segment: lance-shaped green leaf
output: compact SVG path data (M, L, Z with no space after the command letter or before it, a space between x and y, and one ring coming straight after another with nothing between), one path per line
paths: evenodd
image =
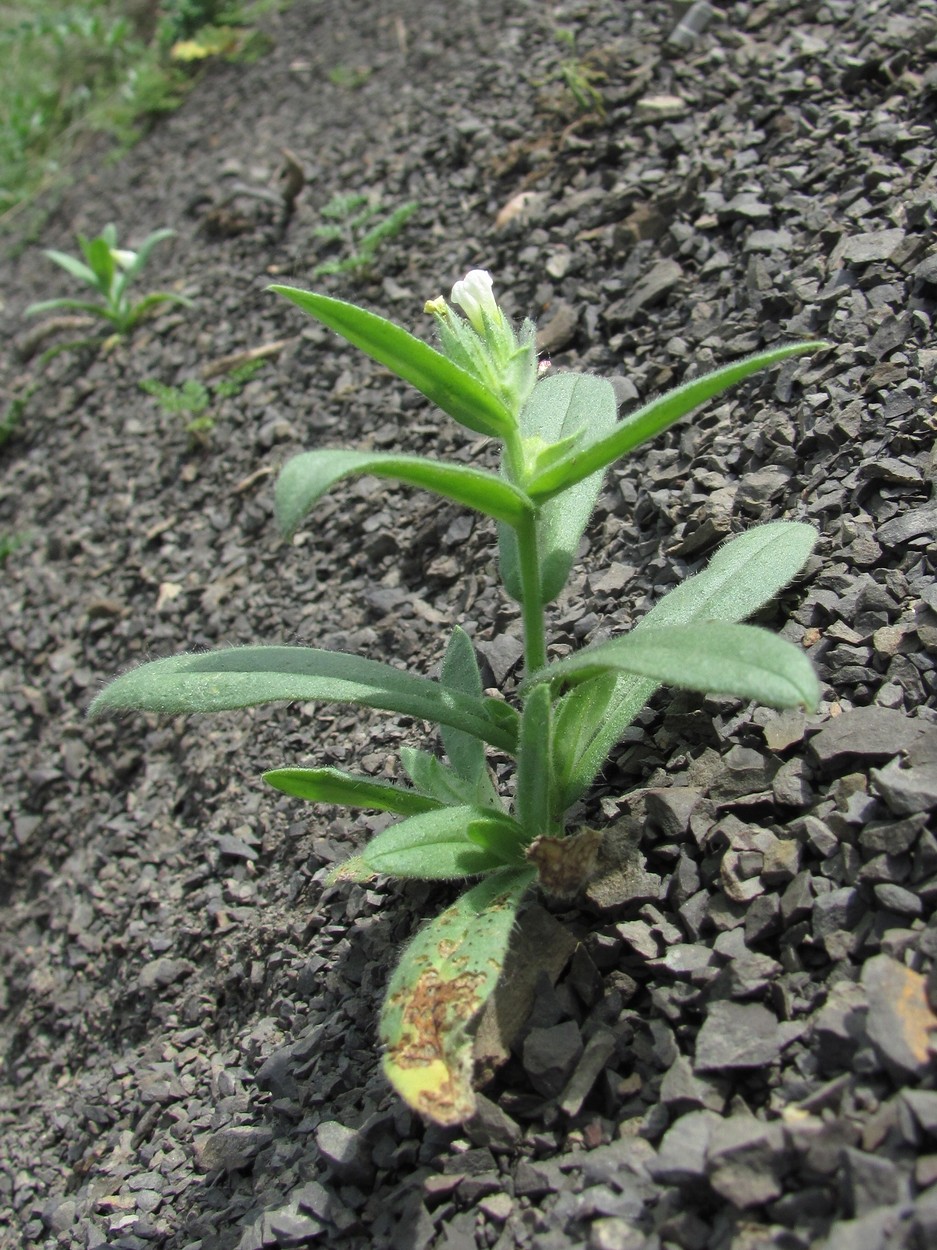
M395 1089L412 1108L431 1121L451 1127L473 1116L477 1103L472 1084L472 1040L467 1028L492 993L501 974L518 907L534 876L532 868L505 869L492 873L417 934L404 953L390 981L380 1021L380 1036L385 1047L384 1070Z
M479 698L483 698L483 686L473 644L464 630L457 626L453 630L441 665L440 680L443 688ZM478 738L443 725L440 730L446 753L455 772L466 781L475 786L488 778L484 744Z
M332 767L310 768L288 767L265 771L263 780L282 793L308 801L390 812L404 816L411 816L438 809L442 804L437 800L415 790L353 774Z
M456 421L475 432L502 439L513 428L513 418L504 404L473 376L422 341L388 320L343 301L284 285L273 285L269 289L283 296L412 385Z
M447 806L471 804L477 802L477 788L475 782L467 781L450 766L430 752L403 745L400 749L400 760L405 771L417 789Z
M79 234L78 238L80 246L91 270L95 277L95 285L104 293L108 292L114 281L117 265L112 249L116 247L116 234L109 232L106 228L99 237L89 240Z
M532 675L528 684L545 681L572 684L615 671L651 678L655 681L705 693L730 695L755 700L779 708L800 706L812 711L819 699L819 686L814 669L807 656L790 642L758 627L720 622L709 622L696 625L643 629L581 651Z
M416 815L391 826L374 837L359 855L334 869L329 879L333 881L350 880L362 881L377 875L424 880L450 880L485 874L510 862L520 833L515 822L506 814L466 805L442 808ZM476 831L475 839L469 839L467 831L470 824ZM476 832L482 828L490 835L481 839Z
M136 257L126 271L128 278L133 278L144 268L148 261L153 248L160 242L175 235L175 231L169 228L160 228L149 235L136 250Z
M292 534L318 499L336 482L349 475L371 474L422 487L513 526L533 507L521 491L491 473L459 464L435 461L422 457L335 449L301 453L289 460L279 475L275 496L278 523L285 534Z
M194 307L193 302L190 298L181 295L163 292L156 292L148 295L135 304L126 314L126 323L130 329L139 322L151 309L163 304L172 304L184 307Z
M469 840L488 851L498 859L500 864L522 866L526 861L526 851L530 840L521 825L510 817L504 823L490 820L470 822L466 828L466 834Z
M516 746L516 729L512 732L500 701L476 698L443 689L438 682L354 655L303 647L238 647L199 654L185 654L149 662L116 678L94 699L88 712L93 718L108 710L137 710L168 714L182 714L238 709L280 701L313 701L342 702L396 712L439 723L445 723L476 735L499 749L513 753Z
M600 437L615 427L616 411L614 391L608 380L585 374L559 373L539 381L521 413L520 428L528 451L539 462L547 461L550 445L574 443L568 454L576 462L582 445ZM543 504L536 518L537 539L542 575L542 600L550 603L561 591L602 487L603 471L601 467L597 471L586 475ZM500 563L506 590L519 602L522 598L517 541L512 529L502 524L499 533Z
M491 780L487 768L477 777L468 779L460 775L452 767L429 752L403 745L400 749L401 764L416 788L423 793L448 806L469 804L502 811L503 804Z
M94 272L88 265L64 252L52 249L46 249L43 254L70 274L88 285L97 289L98 281Z
M806 523L774 522L753 528L728 542L715 553L706 568L673 589L658 602L637 626L637 631L715 620L738 622L756 612L796 576L810 555L817 540L817 532ZM558 702L554 750L559 802L563 811L585 791L595 778L608 754L660 684L652 678L620 674L610 695L603 686L592 713L583 688L570 691Z
M690 381L652 401L627 417L607 436L578 447L574 454L525 483L526 492L535 500L546 500L607 467L621 457L655 436L700 405L756 372L793 356L823 349L829 345L822 341L807 341L768 351L734 363Z
M25 312L28 316L47 312L65 310L85 313L94 316L113 321L113 315L111 310L99 304L79 299L67 298L55 298L34 303L28 306Z
M638 628L649 629L701 620L739 621L755 613L766 604L798 574L814 549L818 538L817 530L805 523L779 521L757 526L730 540L716 551L705 568L669 591L640 622Z
M594 779L594 772L582 773L584 760L586 771L592 766L592 746L597 734L609 723L609 710L623 715L626 708L625 689L629 684L640 688L643 698L633 710L629 707L630 717L620 728L623 733L657 687L657 683L646 679L612 672L603 674L573 687L557 700L553 708L552 765L554 784L552 816L555 821L561 821L566 811Z
M519 733L515 812L528 840L555 832L550 823L551 803L551 780L541 762L551 758L552 720L550 687L546 684L532 686L525 702L522 714Z

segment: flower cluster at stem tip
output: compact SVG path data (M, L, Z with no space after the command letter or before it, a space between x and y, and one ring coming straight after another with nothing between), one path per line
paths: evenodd
M488 271L475 268L453 286L449 299L463 310L465 318L456 314L442 296L427 302L424 310L436 318L442 348L447 357L477 378L502 401L516 418L529 396L537 379L537 366L534 324L526 319L518 335L495 300L491 275Z

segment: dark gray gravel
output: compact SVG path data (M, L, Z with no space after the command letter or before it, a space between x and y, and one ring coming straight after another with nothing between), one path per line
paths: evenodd
M106 352L2 360L0 382L11 397L33 387L17 436L0 450L0 534L24 534L0 581L6 652L2 674L0 1232L2 1249L263 1250L279 1247L541 1250L920 1250L937 1239L937 1117L932 1029L937 1025L937 782L934 440L937 170L934 0L835 0L716 4L687 48L667 43L685 6L659 2L297 3L268 22L275 49L255 66L211 66L186 103L117 165L91 164L53 204L37 236L4 259L3 333L22 345L26 304L66 289L39 247L65 248L114 219L123 243L174 226L146 280L186 292L197 307L165 314ZM451 622L463 623L498 683L517 679L519 617L497 588L491 529L426 496L363 480L333 492L291 547L275 536L272 472L300 447L352 444L485 456L402 387L263 289L276 278L304 285L325 253L312 232L333 193L360 190L421 207L381 258L379 278L325 280L327 287L429 334L421 306L475 264L490 268L510 312L535 317L554 365L611 375L623 410L704 368L794 337L827 337L831 349L756 378L610 474L569 588L552 613L552 639L565 650L624 629L731 534L766 518L809 519L823 536L804 578L762 617L813 655L824 687L820 713L806 720L724 700L660 694L627 735L577 818L607 828L605 863L577 908L525 917L512 1007L479 1026L479 1060L487 1081L478 1120L451 1134L421 1125L390 1093L380 1072L375 1025L390 956L449 892L425 885L326 888L325 874L380 822L300 805L261 787L263 768L313 759L393 776L401 743L423 743L419 725L307 705L209 719L85 724L83 710L102 680L143 657L212 644L306 640L433 670ZM219 357L276 342L284 344L238 397L220 402L208 447L190 450L182 424L138 389L141 378L179 383ZM603 74L604 116L581 114L562 86L563 27L576 32L575 52ZM310 178L287 224L269 192L286 145ZM329 80L336 66L371 71L357 90Z

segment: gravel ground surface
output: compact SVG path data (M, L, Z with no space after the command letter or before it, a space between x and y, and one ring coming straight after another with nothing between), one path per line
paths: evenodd
M937 1101L931 1032L937 1025L937 838L935 391L937 4L930 0L728 2L686 48L667 42L680 14L669 3L364 0L297 4L267 22L274 50L254 66L213 65L184 105L118 164L99 163L73 183L30 246L4 261L3 337L17 346L0 367L9 398L32 390L15 436L0 449L0 535L25 539L2 565L0 973L0 1247L236 1250L291 1246L623 1250L922 1250L937 1243ZM724 700L659 695L614 755L581 818L604 826L627 871L605 871L572 909L534 901L519 931L513 1023L487 1018L479 1032L482 1113L458 1132L427 1129L391 1094L380 1073L375 1023L391 955L451 892L423 885L326 888L324 878L378 823L278 797L258 780L263 768L315 760L394 776L400 743L425 743L419 724L309 705L189 720L84 721L86 704L104 679L144 657L213 644L304 640L432 671L453 621L468 629L497 682L511 689L520 653L518 613L497 589L493 532L433 497L364 479L333 491L292 546L278 539L272 517L272 474L288 455L308 446L369 445L486 458L405 388L263 288L274 279L312 286L312 268L340 254L313 234L332 195L360 191L420 207L368 274L319 283L431 336L421 306L476 264L491 269L509 312L535 317L553 364L613 376L623 410L702 369L792 338L827 337L830 350L759 376L611 472L569 589L550 616L557 652L622 630L729 535L765 518L809 519L822 537L805 575L763 619L811 651L824 687L820 713L806 720ZM70 249L111 219L128 245L160 226L174 227L140 285L184 292L196 307L166 311L108 350L32 357L27 303L71 291L39 247ZM214 399L215 427L202 448L138 384L146 377L177 385L225 356L275 344L265 366L236 396ZM563 82L570 57L598 72L604 113L582 111ZM296 154L308 181L289 215L277 179L284 146Z

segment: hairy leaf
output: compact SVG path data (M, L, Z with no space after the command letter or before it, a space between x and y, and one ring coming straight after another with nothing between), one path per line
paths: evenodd
M538 381L521 414L521 433L524 439L534 439L547 445L565 442L579 434L569 455L577 460L581 446L605 434L615 426L616 410L614 390L608 380L585 374L560 373ZM542 577L541 595L544 603L551 602L560 592L565 584L580 541L602 487L604 468L600 468L572 484L540 507L536 522ZM516 538L512 530L503 524L499 531L500 559L503 579L508 593L519 602L522 597Z
M439 801L419 792L393 784L355 775L330 767L312 768L287 767L266 771L263 775L264 781L283 793L309 801L390 812L405 816L410 816L438 809L441 805Z
M114 279L117 263L112 254L111 248L115 245L113 241L109 243L107 236L102 232L102 236L89 240L79 235L79 242L89 266L95 277L95 284L103 293L108 291Z
M477 1104L472 1084L472 1041L467 1028L492 993L500 977L518 907L535 874L530 868L508 868L492 873L417 934L404 953L390 981L380 1021L380 1035L385 1048L384 1071L403 1099L424 1117L441 1125L454 1126L473 1116Z
M132 263L127 271L128 278L133 278L144 268L148 261L153 248L160 242L175 235L175 231L169 228L160 228L149 235L136 250L136 260Z
M441 667L440 680L444 689L466 694L479 699L483 697L483 686L473 644L464 630L456 626L450 638ZM447 755L456 773L476 787L488 778L484 743L476 737L442 725L441 735Z
M504 717L504 704L488 699L482 700L444 690L437 682L357 656L312 648L276 647L243 647L170 657L144 664L115 679L94 699L88 712L93 718L108 710L137 710L171 714L232 710L279 701L347 702L448 724L476 735L493 746L513 753L517 741Z
M400 749L401 764L415 786L423 793L432 797L447 806L468 804L491 805L480 797L478 783L474 780L468 781L447 764L429 752L403 745ZM500 801L495 797L495 806L500 806Z
M714 554L706 568L671 591L639 622L636 631L715 620L738 622L758 610L794 578L810 555L817 540L817 532L809 525L791 522L774 522L753 528L729 541ZM581 795L597 775L609 752L661 683L652 678L623 674L616 681L614 692L596 703L595 715L590 727L588 704L575 688L558 702L557 723L562 722L567 699L574 702L569 715L575 715L578 730L575 738L558 731L555 736L555 765L558 779L562 778L558 802L564 810Z
M636 630L624 636L585 649L530 676L529 685L549 679L552 683L574 684L609 672L620 671L699 692L729 695L755 700L779 708L800 706L812 711L819 699L819 687L814 669L804 652L785 639L754 626L714 621L695 625ZM524 739L524 724L521 720L521 743Z
M384 318L340 300L284 285L272 285L269 289L285 297L409 383L460 424L478 433L500 438L512 428L512 417L507 408L479 381L419 339Z
M29 305L25 311L28 316L52 311L65 310L81 312L108 320L113 320L112 313L102 305L89 301L70 298L56 298L42 301Z
M514 524L532 507L522 493L493 474L458 464L434 461L423 457L342 450L322 450L298 454L288 461L279 475L275 493L278 524L287 535L293 533L316 501L337 481L351 474L371 474L422 487L499 520Z
M434 880L461 879L489 872L510 862L512 852L517 842L517 826L509 816L466 805L440 808L410 817L377 834L351 862L354 872L351 878L359 881L378 874L409 879ZM489 828L491 837L484 845L467 835L468 826ZM340 864L330 875L333 882L349 878L349 869ZM506 848L504 852L499 851L499 835Z
M703 403L756 372L793 356L823 349L828 345L821 341L808 341L771 350L734 363L683 384L626 417L609 435L577 448L574 454L540 474L524 486L534 500L546 500L608 466L641 444L651 439Z
M85 283L97 289L97 278L94 272L88 265L66 253L52 249L44 250L44 255L65 270L71 275Z

